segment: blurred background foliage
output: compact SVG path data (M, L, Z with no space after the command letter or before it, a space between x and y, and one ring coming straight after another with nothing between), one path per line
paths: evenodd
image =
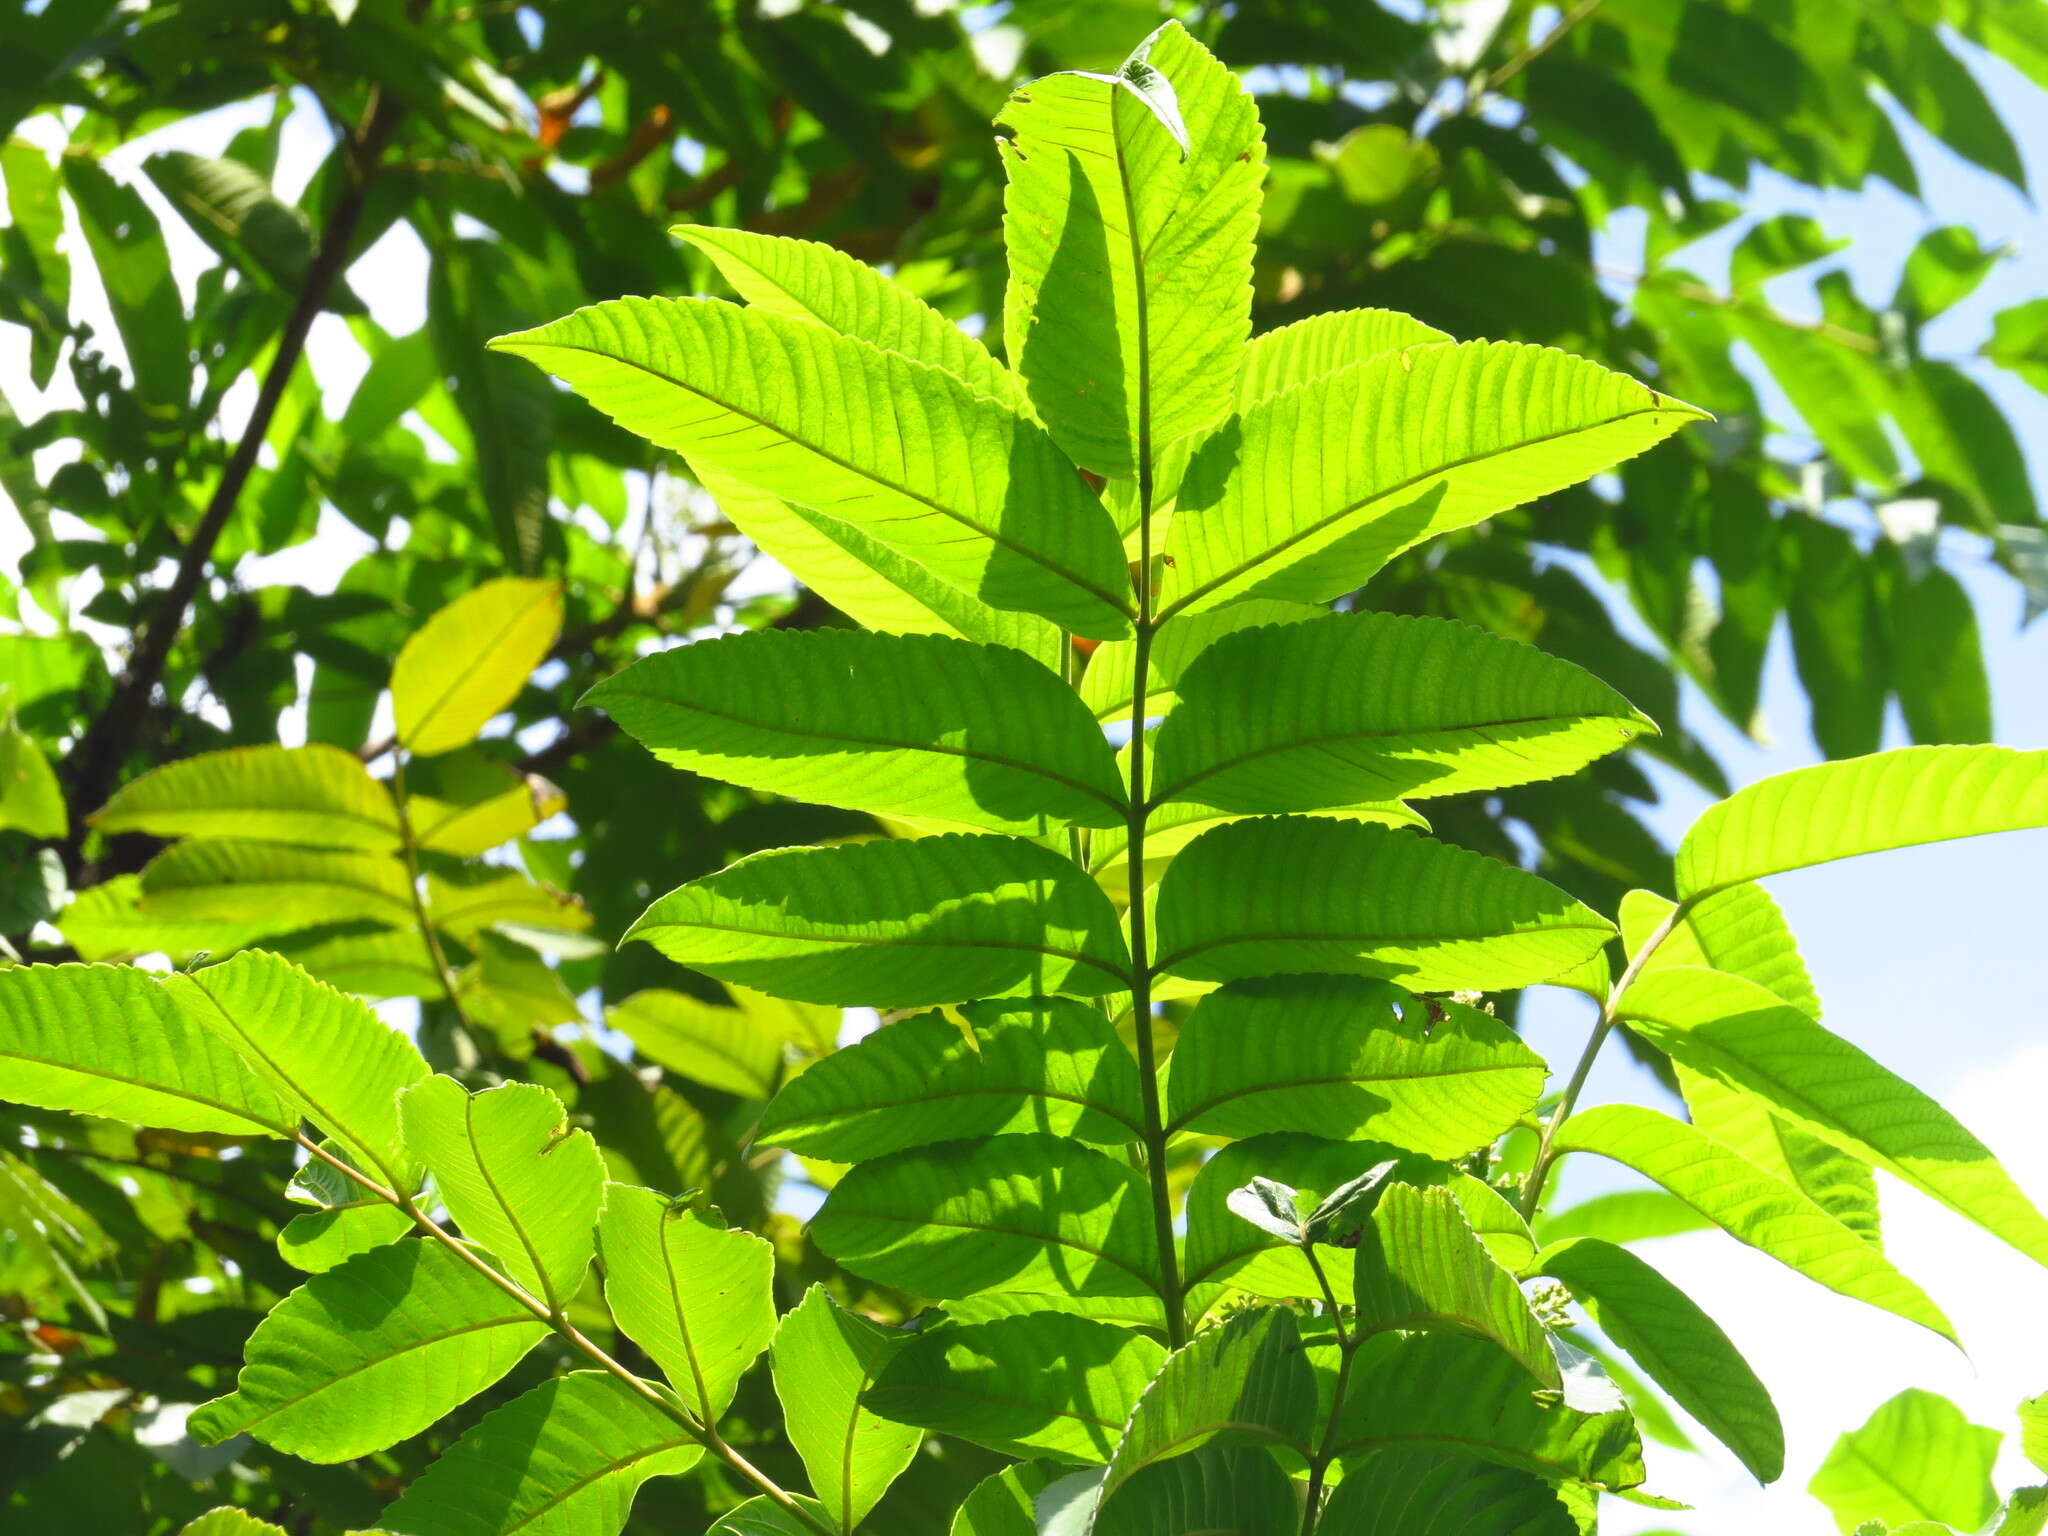
M1438 835L1528 864L1602 909L1669 870L1641 817L1666 769L1718 791L1724 770L1681 718L1680 700L1755 728L1767 650L1782 619L1822 752L1872 751L1894 718L1916 742L1990 740L1993 714L1965 563L2002 568L2026 616L2048 604L2048 550L2019 438L1981 381L1997 366L2048 389L2048 299L2004 311L1974 353L1923 350L1924 328L1973 292L2004 253L1962 226L1927 228L1890 293L1859 291L1815 217L1743 212L1761 177L1826 195L1922 187L1903 124L2024 193L2021 154L1969 62L1981 50L2048 87L2048 5L2036 0L1235 0L1020 0L962 11L949 0L9 0L0 10L1 490L18 520L19 582L0 574L0 932L15 957L168 960L259 941L399 1010L443 1069L547 1082L592 1124L619 1177L713 1196L780 1243L788 1295L831 1272L790 1213L832 1170L750 1158L746 1131L779 1077L836 1045L838 1016L725 993L616 938L651 897L751 850L881 830L861 817L765 800L664 768L575 700L639 650L710 630L838 621L740 538L688 475L483 339L614 295L718 291L711 269L665 231L695 221L822 240L877 263L968 327L1001 312L1001 181L989 122L1016 81L1059 68L1108 68L1165 14L1179 14L1257 89L1272 151L1256 282L1261 329L1334 307L1397 307L1458 335L1546 342L1633 372L1717 416L1608 477L1400 559L1354 602L1465 619L1581 662L1659 719L1665 734L1571 782L1434 805ZM244 1442L208 1452L183 1436L184 1407L225 1389L253 1321L301 1277L279 1255L286 1153L0 1106L0 1521L9 1532L162 1532L223 1498L305 1533L353 1528L463 1426L552 1366L543 1352L442 1430L360 1463L316 1468ZM546 661L485 741L414 767L428 918L457 981L450 996L383 858L200 836L170 847L97 812L143 772L214 749L320 742L388 777L391 661L428 616L490 577L558 581L565 618ZM934 1532L985 1464L958 1443L923 1457L867 1524L874 1533ZM649 1488L632 1529L692 1530L736 1495L714 1472ZM772 1396L755 1383L741 1401L776 1475ZM1688 257L1737 231L1723 284L1689 270ZM836 1276L846 1295L885 1316L902 1301Z

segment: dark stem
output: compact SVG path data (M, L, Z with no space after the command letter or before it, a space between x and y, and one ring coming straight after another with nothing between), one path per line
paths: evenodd
M405 111L401 102L379 89L361 127L349 138L345 161L350 176L332 210L318 248L285 323L248 422L185 548L171 583L158 598L105 708L95 717L63 764L72 831L59 849L71 877L78 877L88 814L103 805L136 742L190 606L209 572L214 548L233 513L302 354L311 327L351 258L353 240L385 150Z
M1337 1433L1354 1359L1365 1335L1347 1333L1336 1297L1312 1243L1308 1242L1303 1249L1333 1321L1340 1352L1340 1364L1330 1414L1320 1443L1310 1458L1301 1536L1314 1536L1320 1516L1327 1471L1334 1459Z

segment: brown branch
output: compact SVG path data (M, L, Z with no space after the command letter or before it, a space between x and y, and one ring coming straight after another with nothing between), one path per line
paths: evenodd
M351 259L353 242L384 152L404 113L403 104L380 90L359 128L349 137L345 160L350 177L330 215L319 246L283 328L249 420L184 551L172 581L159 598L108 701L63 761L72 830L60 849L69 875L78 876L88 814L103 805L136 741L188 611L210 570L213 550L234 511L303 351L312 325Z

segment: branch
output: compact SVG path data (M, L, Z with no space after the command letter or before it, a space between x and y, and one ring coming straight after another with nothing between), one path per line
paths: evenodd
M351 258L353 241L384 151L404 114L403 104L379 90L362 125L349 139L345 159L351 176L330 215L319 246L283 328L249 420L182 555L176 573L142 629L133 652L104 709L96 716L63 762L72 830L59 849L71 877L78 876L88 814L103 805L136 741L188 611L210 569L213 550L234 511L303 351L310 329Z
M1581 0L1578 4L1541 38L1529 44L1517 55L1487 77L1473 96L1474 101L1495 92L1547 52L1598 9L1604 0Z

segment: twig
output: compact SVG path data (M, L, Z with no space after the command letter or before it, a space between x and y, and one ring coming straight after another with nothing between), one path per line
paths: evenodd
M214 548L233 513L302 354L311 327L351 258L353 242L385 149L404 114L403 103L379 89L360 128L346 141L350 180L339 196L283 329L249 420L186 546L173 579L156 604L107 703L63 762L72 831L59 848L70 876L78 876L89 813L102 806L135 742L188 611L209 571Z
M1616 1023L1620 1001L1654 954L1687 914L1688 905L1680 902L1647 938L1610 992L1573 1072L1542 1132L1520 1204L1524 1218L1534 1220L1548 1174L1557 1156L1553 1146L1560 1129L1575 1107L1597 1056Z
M1579 0L1581 1L1541 38L1525 46L1522 51L1486 78L1474 95L1475 100L1495 92L1546 53L1599 8L1604 0Z

